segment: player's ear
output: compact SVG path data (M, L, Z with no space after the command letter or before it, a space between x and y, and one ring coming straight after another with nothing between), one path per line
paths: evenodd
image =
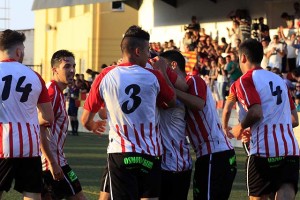
M242 63L246 63L247 61L247 57L243 54L241 54L240 59L240 60Z

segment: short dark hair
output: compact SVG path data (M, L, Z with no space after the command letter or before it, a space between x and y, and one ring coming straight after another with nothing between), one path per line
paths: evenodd
M171 62L173 61L177 62L177 64L179 68L182 72L185 72L185 64L186 64L184 56L179 52L175 50L169 50L164 52L163 52L159 55L162 57L166 59Z
M25 41L26 37L24 33L16 31L10 30L11 29L7 29L5 30L0 32L0 50L2 51L10 49L12 47L17 44L21 44Z
M263 57L263 48L261 43L254 39L247 39L249 40L245 40L239 47L239 55L244 54L250 62L254 64L258 64L258 66L261 62Z
M51 67L54 67L56 64L61 63L62 59L63 58L67 57L71 57L75 59L75 57L73 53L67 50L60 50L56 51L52 56L51 61Z
M121 42L121 48L122 52L127 51L127 52L136 48L137 47L141 47L143 46L145 41L149 41L150 40L150 36L148 32L144 31L141 27L134 25L132 26L130 26L125 33L123 38Z

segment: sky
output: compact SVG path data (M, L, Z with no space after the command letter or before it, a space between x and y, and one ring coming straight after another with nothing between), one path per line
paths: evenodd
M8 5L9 9L8 16L9 14L9 20L8 27L4 27L9 29L16 30L29 29L34 28L34 12L30 9L32 8L33 0L0 0L0 7L3 8L5 4L3 3L6 1ZM4 9L0 10L0 18L4 18ZM5 26L3 19L0 23L0 28L4 28L2 27Z

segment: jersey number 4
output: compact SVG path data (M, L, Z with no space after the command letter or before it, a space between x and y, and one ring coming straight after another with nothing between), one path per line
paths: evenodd
M135 111L141 103L141 98L138 96L137 96L140 92L140 88L139 86L135 84L131 84L125 88L125 92L128 96L130 92L132 89L132 92L130 96L128 97L132 100L128 100L123 103L121 107L122 111L126 114L129 114ZM130 101L133 101L132 106L131 108L128 108L128 105Z
M277 99L276 104L278 105L282 103L282 99L281 94L282 96L282 91L280 87L281 86L277 86L275 92L273 89L273 82L271 81L270 80L269 84L271 92L273 96L277 96Z
M29 94L32 90L32 84L29 83L27 84L23 87L22 86L23 83L26 78L26 76L23 76L19 78L15 89L16 91L22 93L22 95L20 99L20 102L26 102L28 99ZM10 94L11 88L12 79L12 75L10 75L3 77L2 80L4 83L4 85L1 97L2 99L2 101L4 101L8 99Z

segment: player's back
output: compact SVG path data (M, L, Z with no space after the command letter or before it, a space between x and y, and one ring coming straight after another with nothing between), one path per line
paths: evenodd
M251 128L252 136L252 143L250 151L250 154L256 154L265 157L293 155L299 155L299 148L294 135L291 120L291 109L290 100L287 87L285 83L281 77L269 71L261 69L257 69L245 74L240 81L242 87L247 87L246 82L253 81L256 92L245 88L246 102L249 98L251 103L243 102L249 105L256 101L261 104L263 115L262 119L254 124Z
M17 62L0 62L0 76L2 80L2 84L0 84L1 100L0 110L2 114L0 116L1 122L19 122L36 123L37 121L36 113L37 113L36 107L42 88L41 82L39 78L35 72L29 68Z
M103 78L100 84L100 95L104 100L108 111L108 115L110 130L110 142L108 150L109 153L130 152L146 153L152 155L156 155L160 154L160 150L154 147L160 145L160 136L157 132L157 124L158 114L156 106L156 101L160 88L157 77L151 71L136 65L117 67L110 70Z
M271 72L264 70L254 70L253 75L253 79L255 86L260 98L263 114L263 121L260 123L267 124L272 124L276 125L283 124L285 125L290 124L291 126L291 112L287 86L281 77Z
M0 145L0 157L31 157L39 155L39 147L38 143L39 137L39 125L37 115L37 102L39 101L42 88L42 79L33 71L29 68L17 62L0 62L0 75L1 79L0 90L0 131L2 135L0 139L0 143L5 145Z

